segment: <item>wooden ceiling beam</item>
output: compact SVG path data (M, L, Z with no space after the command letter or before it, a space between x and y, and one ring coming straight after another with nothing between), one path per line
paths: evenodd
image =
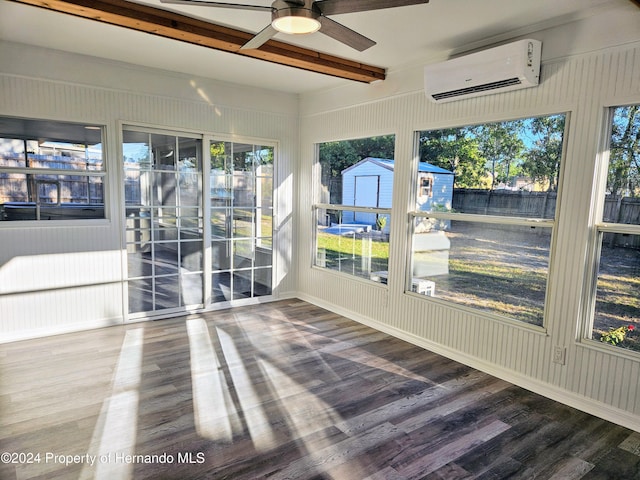
M240 51L240 47L253 37L251 33L207 22L173 12L124 0L9 0L18 3L25 4L125 28L214 49L336 77L366 83L385 79L385 69L326 54L271 39L258 49Z

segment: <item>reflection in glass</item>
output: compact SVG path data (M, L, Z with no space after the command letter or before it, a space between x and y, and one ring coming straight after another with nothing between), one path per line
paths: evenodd
M153 288L153 278L143 278L145 279L129 280L128 283L128 293L129 313L134 313L145 312L154 310L153 295L152 296Z
M231 240L217 240L211 242L211 248L212 268L214 271L219 270L227 270L231 268Z
M202 241L181 241L180 245L181 267L183 272L200 272L203 268L203 262Z
M233 220L233 235L235 238L242 237L251 238L255 236L254 228L256 224L255 209L249 208L235 208L232 210Z
M230 286L231 284L231 273L228 271L221 272L216 272L212 274L212 303L217 303L226 301L230 301L232 298Z
M203 303L203 292L202 275L199 273L194 274L184 273L180 276L181 294L181 300L183 305L198 305Z
M233 274L233 299L252 298L252 270L246 270L244 271L240 270Z
M238 269L241 268L249 268L253 265L254 256L253 239L246 239L244 240L236 240L232 242L232 246L234 253L234 268Z
M155 310L169 309L181 306L180 297L180 289L176 287L179 285L179 278L177 275L167 276L159 276L154 277L154 288Z
M272 268L259 268L254 271L254 283L253 288L254 296L262 296L271 294L272 282Z
M51 220L72 220L105 218L104 199L104 183L106 175L102 142L102 127L63 122L2 117L0 136L0 221Z

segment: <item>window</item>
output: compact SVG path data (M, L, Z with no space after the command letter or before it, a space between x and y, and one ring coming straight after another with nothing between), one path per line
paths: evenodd
M564 115L551 116L441 130L418 132L419 160L415 174L420 181L413 216L412 255L406 282L406 290L542 327L551 242L560 172L565 121Z
M0 117L0 222L7 221L29 220L33 221L105 218L104 197L105 166L103 153L102 126L61 122Z
M596 225L598 246L598 264L594 310L590 335L594 340L632 350L640 351L640 262L640 105L619 106L611 110L610 136L609 141L606 190L604 190L601 221Z
M430 174L419 174L419 190L418 197L432 197L432 193L433 176Z
M383 136L323 143L319 145L319 161L321 168L320 202L314 206L315 218L315 265L324 268L384 283L388 280L389 237L394 173L395 169L394 154L394 135Z

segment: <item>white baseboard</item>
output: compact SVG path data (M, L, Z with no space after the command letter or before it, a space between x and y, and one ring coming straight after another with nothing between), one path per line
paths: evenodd
M123 324L123 318L119 316L112 317L86 322L69 324L44 327L12 332L2 332L0 335L0 344L51 336L109 327Z
M396 328L340 307L312 296L299 294L299 298L303 300L400 339L503 380L530 391L584 412L630 429L640 433L640 417L632 413L538 380L470 355Z
M12 332L0 332L0 344L64 334L115 326L124 324L125 322L121 316L115 316L113 317L79 323L50 326ZM236 301L226 302L221 305L214 305L206 309L198 309L173 312L164 314L143 316L131 318L126 323L134 323L157 320L179 316L201 313L241 306L252 305L296 298L300 298L293 292L283 292L271 296L257 297Z

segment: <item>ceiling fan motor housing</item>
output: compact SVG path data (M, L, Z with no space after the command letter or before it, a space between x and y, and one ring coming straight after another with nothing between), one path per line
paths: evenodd
M313 8L313 2L307 2L303 3L280 1L276 0L272 5L272 24L275 29L279 31L284 31L287 33L298 33L302 34L311 33L320 29L320 21L318 20L321 14L317 8ZM298 28L302 29L299 31L294 31Z

